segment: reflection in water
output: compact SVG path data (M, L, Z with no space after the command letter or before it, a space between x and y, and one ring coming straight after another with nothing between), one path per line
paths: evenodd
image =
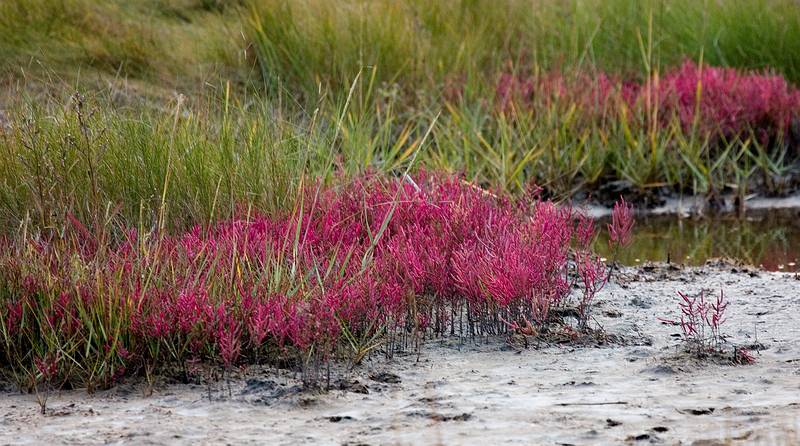
M680 219L676 216L652 217L639 217L634 228L633 243L619 255L621 263L629 265L651 261L682 263L692 265L703 264L708 258L723 257L736 259L774 271L798 271L798 259L800 255L800 210L774 210L741 218L733 216L720 216L702 219ZM603 230L594 246L602 256L611 257L607 243L607 232ZM606 221L599 222L604 229Z

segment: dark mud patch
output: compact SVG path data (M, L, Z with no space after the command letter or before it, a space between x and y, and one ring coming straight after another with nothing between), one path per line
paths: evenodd
M667 348L667 352L660 359L661 367L671 368L675 370L690 371L701 369L710 366L730 366L745 367L759 360L746 348L727 342L718 346L700 348L689 342L681 341L681 343ZM673 338L682 339L682 335L678 333L672 333Z
M275 390L278 386L276 382L270 379L260 378L250 378L246 379L244 389L239 393L242 395L249 395L267 392L271 392Z
M374 373L369 376L370 380L381 383L388 384L399 384L403 381L399 376L393 373L389 372L377 372L379 373Z
M357 380L342 379L336 382L332 387L332 388L347 392L366 395L370 393L368 386Z
M716 409L713 406L708 408L700 408L678 409L677 411L678 413L691 415L696 416L710 415L714 413Z
M464 413L448 415L436 412L424 411L413 411L406 414L407 417L428 419L437 422L449 422L453 421L460 422L468 421L474 418L472 414L464 412Z
M342 416L343 415L337 415L333 416L327 418L328 421L332 423L338 423L344 421L351 421L355 419L354 417L346 415Z
M319 389L310 389L306 388L300 383L296 383L289 381L281 382L271 379L260 377L246 378L244 387L238 394L240 400L251 404L268 406L276 404L295 404L300 406L313 404L314 396L320 393ZM223 389L223 399L225 398Z

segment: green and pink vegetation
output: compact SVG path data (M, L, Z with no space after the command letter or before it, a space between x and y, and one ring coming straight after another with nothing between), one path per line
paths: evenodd
M540 184L547 196L559 199L582 193L610 203L620 194L602 189L607 183L623 183L627 198L643 202L670 193L698 193L713 199L728 191L743 197L754 191L775 196L797 190L800 131L800 91L779 76L703 66L689 62L642 82L626 81L601 73L497 74L495 90L480 103L468 103L454 86L452 98L442 108L421 109L409 114L396 99L381 97L369 79L358 77L340 106L324 102L312 113L292 112L275 103L253 104L251 96L236 97L228 89L221 99L198 105L180 97L164 111L138 112L110 106L102 98L90 102L77 95L58 108L36 105L13 114L7 129L0 128L3 150L0 164L0 220L13 227L30 215L37 224L49 225L54 216L70 211L83 221L96 209L105 209L129 222L148 221L168 203L167 224L183 228L234 214L233 203L244 203L263 210L287 210L302 174L328 178L332 164L349 176L371 171L395 173L417 152L417 162L425 168L462 174L474 183L520 195L530 183ZM420 150L424 135L430 143Z
M284 185L297 182L298 174L325 175L325 166L297 166L298 160L328 157L330 146L347 174L358 175L369 169L391 172L414 150L436 115L428 149L417 160L426 168L462 174L477 184L520 194L531 181L543 187L547 196L560 199L582 194L611 204L622 188L628 199L652 203L667 194L704 194L712 201L722 193L782 195L797 190L797 82L800 77L800 8L794 0L611 0L510 0L500 6L488 0L442 2L345 0L334 6L322 0L184 0L96 1L10 0L0 3L0 76L7 87L0 95L0 137L6 150L0 168L1 221L14 225L51 193L47 182L68 183L68 201L81 201L90 196L74 150L62 150L77 128L68 98L78 89L96 105L97 148L91 149L98 164L96 196L122 210L129 223L160 209L161 189L167 176L175 185L167 200L183 226L211 219L212 214L231 216L230 203L251 203L257 208L285 205L278 185L265 185L258 173L272 168L289 174L280 177ZM82 219L85 209L71 209Z
M199 362L228 368L240 365L293 361L303 369L338 358L358 362L372 350L388 354L417 345L425 338L452 335L471 337L506 333L509 322L535 324L537 331L546 331L555 321L549 310L570 305L579 308L578 329L588 330L590 300L606 281L605 266L588 249L595 232L589 220L534 195L518 200L485 191L456 177L429 174L393 180L371 174L326 187L316 184L306 186L291 213L267 215L244 208L230 220L172 235L140 228L96 229L72 218L62 232L31 232L29 227L16 237L4 240L0 252L0 357L5 372L24 388L77 386L92 389L106 387L131 374L169 373Z
M505 113L516 113L520 105L535 110L552 107L573 108L588 121L617 120L623 121L632 119L635 124L642 125L644 119L653 121L664 129L677 122L686 134L709 139L716 144L738 138L753 138L759 143L766 146L782 143L790 136L797 138L800 124L800 92L780 76L713 67L701 66L686 60L680 67L649 78L643 83L616 80L604 73L571 77L558 73L527 77L511 74L501 74L497 87L496 98L499 108ZM797 141L789 141L792 147L796 147Z

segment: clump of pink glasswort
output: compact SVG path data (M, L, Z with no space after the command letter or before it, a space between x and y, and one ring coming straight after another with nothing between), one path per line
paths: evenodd
M514 112L516 107L536 108L557 106L570 107L575 106L586 117L593 120L606 118L617 119L622 111L637 116L656 114L661 125L667 125L676 118L685 132L696 131L713 139L755 136L760 144L769 144L785 137L800 118L800 90L792 86L780 75L742 71L730 68L700 66L690 60L662 74L656 73L642 82L626 81L601 73L574 73L570 75L554 72L532 76L504 73L498 79L496 89L496 102L499 109L505 113Z
M383 351L390 353L426 336L481 336L506 332L509 320L545 324L552 307L572 301L573 287L583 290L575 299L582 315L607 278L605 265L589 250L595 230L590 221L565 208L536 199L526 201L489 193L454 176L422 173L413 178L397 179L369 175L328 187L309 187L294 210L278 216L252 213L175 235L141 234L134 230L123 230L117 242L104 248L86 241L87 231L67 231L75 236L67 239L24 239L4 242L0 259L0 333L4 338L0 356L11 363L26 363L26 351L57 349L76 352L86 363L103 364L101 386L115 381L123 371L199 360L229 366L290 356L328 360L337 355L344 340L380 338ZM626 219L619 231L629 231L632 223ZM98 339L96 333L106 333L114 339Z

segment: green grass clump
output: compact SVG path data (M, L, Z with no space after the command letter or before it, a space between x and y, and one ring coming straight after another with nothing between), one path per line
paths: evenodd
M451 78L470 78L485 72L487 68L499 66L506 57L520 52L523 43L511 37L516 33L521 33L531 15L525 2L510 2L500 5L485 1L437 2L407 1L396 2L388 1L347 1L336 4L317 0L286 1L282 0L255 1L246 26L265 80L271 89L287 86L298 91L314 94L320 84L344 90L359 71L376 67L377 84L398 82L407 94L431 94L430 89Z
M305 154L319 149L325 138L298 122L288 123L266 108L244 112L240 109L195 111L176 101L169 112L147 111L142 112L119 110L92 102L82 104L80 111L73 97L64 110L52 111L32 109L18 121L27 123L6 136L0 168L4 181L0 193L6 221L19 221L29 214L42 224L63 220L64 212L72 212L85 222L98 211L124 216L126 221L137 221L141 214L149 219L156 213L164 199L175 214L172 220L178 226L207 221L212 217L228 215L236 202L249 202L265 209L279 208L292 193L302 162L312 163Z
M29 218L47 227L63 221L67 212L88 223L98 219L120 218L125 222L151 223L165 209L168 227L181 228L230 216L240 206L251 206L267 212L286 210L293 205L297 189L306 174L321 180L335 174L358 174L377 167L389 171L404 164L418 147L425 130L421 122L403 122L388 102L371 109L357 107L355 97L339 105L329 104L309 114L285 109L267 99L233 95L229 86L220 98L211 94L205 101L190 102L182 96L160 109L116 106L108 95L90 96L75 94L64 102L30 103L9 116L11 125L0 132L0 220L12 226Z
M241 47L233 30L226 28L226 23L236 16L235 11L224 8L213 8L214 2L147 0L132 2L116 0L9 0L0 3L0 79L10 80L27 79L51 86L56 80L71 86L104 86L113 79L135 79L146 81L142 89L161 90L165 86L198 92L210 72L237 80L242 64Z
M157 43L158 37L152 29L141 23L121 8L118 4L107 2L96 3L83 0L70 0L59 2L45 0L13 1L4 2L0 8L0 30L0 51L6 71L34 59L49 64L69 64L84 65L113 71L119 70L127 74L141 74L165 59L164 49Z

